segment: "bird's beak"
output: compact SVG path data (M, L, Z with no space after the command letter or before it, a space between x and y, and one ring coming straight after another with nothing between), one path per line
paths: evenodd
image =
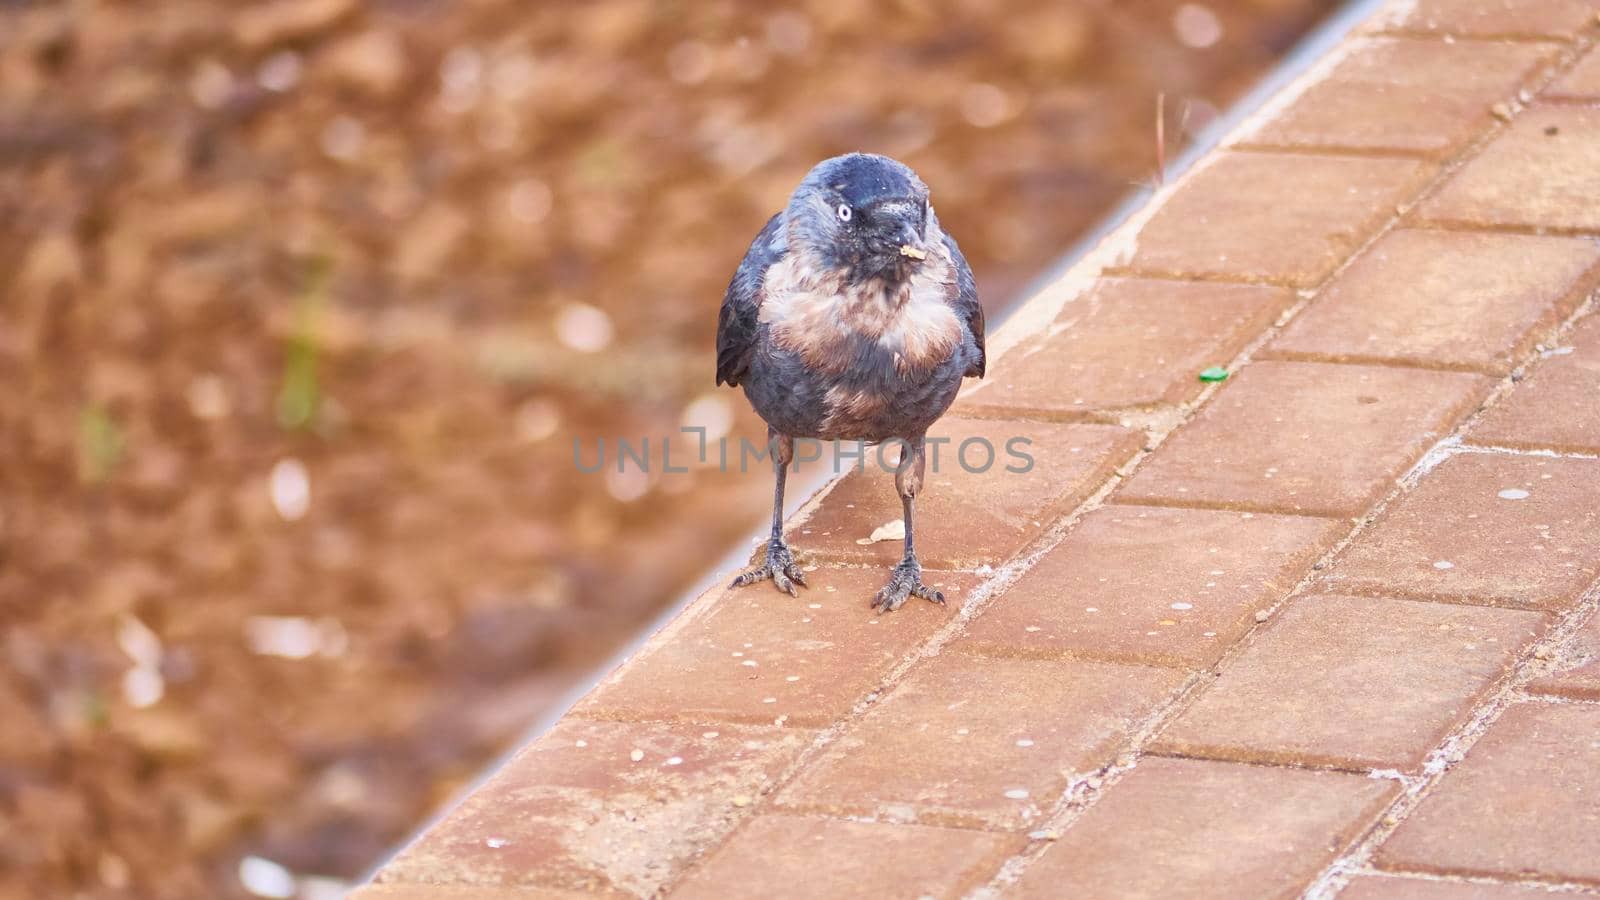
M927 258L927 252L923 247L922 236L914 224L910 222L903 222L900 227L899 238L900 243L899 252L902 257L920 261Z

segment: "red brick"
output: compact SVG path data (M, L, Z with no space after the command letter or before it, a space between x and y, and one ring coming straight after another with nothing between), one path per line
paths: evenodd
M1497 446L1600 453L1600 405L1593 401L1600 396L1600 317L1590 317L1573 330L1562 351L1537 363L1530 374L1509 397L1489 410L1468 436L1472 442Z
M966 570L984 564L997 565L1013 555L1054 520L1070 511L1101 486L1113 470L1135 454L1142 440L1135 432L1113 426L946 418L936 425L928 438L945 437L949 442L928 449L926 477L916 508L916 548L924 567ZM865 472L852 472L841 479L807 518L789 523L790 541L797 553L888 567L900 561L904 549L899 539L861 545L878 526L902 518L902 505L895 488L892 467L879 468L876 450L868 448ZM976 469L990 460L984 447L993 448L992 464L982 473L968 472L961 463L960 447L977 438L988 442L968 444L966 462ZM1031 471L1006 471L1030 465L1011 451L1027 454L1033 461Z
M1553 662L1551 673L1533 681L1529 687L1531 691L1600 701L1600 614L1591 614L1588 623L1562 647Z
M1547 37L1570 38L1590 29L1594 23L1595 9L1589 0L1417 0L1413 2L1391 4L1373 20L1376 27L1419 32L1480 37Z
M1059 655L1195 667L1209 666L1254 623L1254 612L1275 602L1349 526L1325 519L1208 510L1107 506L1088 514L1064 540L968 627L969 641L995 648L1036 655Z
M1340 900L1550 900L1552 894L1540 889L1515 885L1474 882L1453 882L1373 875L1356 877L1339 896Z
M1379 867L1600 883L1600 706L1527 703L1511 707L1377 851Z
M1569 606L1600 572L1600 461L1460 452L1427 474L1416 488L1394 502L1380 521L1355 540L1329 573L1328 583L1340 589L1377 593L1394 592L1411 597L1555 609ZM1523 492L1529 495L1521 499L1502 497L1501 492Z
M1120 499L1149 503L1214 506L1305 514L1350 516L1362 512L1375 501L1487 391L1490 382L1483 376L1422 370L1312 363L1258 362L1247 367L1147 460L1119 494Z
M959 897L986 882L1006 859L1025 842L1016 836L917 825L856 822L783 815L765 815L752 820L671 895L675 898L724 898L732 896L771 898L861 897Z
M1516 93L1553 55L1553 45L1510 43L1447 42L1423 38L1378 38L1352 43L1350 51L1323 80L1312 85L1245 140L1252 144L1407 152L1440 157L1453 154L1495 122L1489 111L1493 103L1514 99Z
M1159 751L1253 762L1412 769L1464 718L1480 693L1515 662L1515 654L1543 630L1543 615L1524 611L1330 595L1297 599L1224 670L1213 686L1159 737Z
M1305 313L1298 317L1268 349L1272 355L1354 362L1391 362L1505 374L1580 303L1593 281L1600 250L1593 241L1574 238L1414 230L1391 231L1340 274Z
M1182 185L1141 230L1129 270L1154 274L1258 280L1307 288L1320 282L1385 221L1421 186L1431 167L1411 160L1314 155L1301 153L1224 152Z
M1145 898L1288 897L1297 896L1332 858L1369 824L1397 788L1393 783L1347 774L1257 767L1223 763L1153 758L1144 760L1073 824L1021 877L1015 895L1028 898L1087 897Z
M1571 70L1558 80L1545 92L1547 96L1577 99L1588 99L1600 97L1600 53L1590 51Z
M653 639L642 655L601 684L576 710L585 716L769 723L782 716L789 725L826 725L850 711L898 661L950 620L951 610L923 602L908 605L892 615L872 615L868 602L887 577L879 570L821 568L808 574L809 587L798 600L755 586L726 591L717 602ZM945 593L952 604L959 605L974 579L930 570L925 580Z
M1070 772L1090 772L1110 763L1135 725L1175 692L1184 676L1171 670L1088 662L1060 662L978 657L948 651L918 667L884 701L825 751L779 798L785 805L840 814L861 814L1017 829L1037 820L1065 790Z
M1205 386L1196 375L1207 366L1227 363L1267 327L1294 300L1291 292L1281 288L1159 280L1110 278L1100 281L1090 293L1066 305L1046 334L1038 336L1012 352L963 404L1046 415L1070 415L1099 410L1183 402L1196 397Z
M688 861L732 830L757 798L813 739L812 733L790 729L717 728L583 721L569 718L522 751L456 809L430 829L379 874L386 883L534 887L647 896L676 875Z
M1502 226L1592 231L1600 228L1600 206L1592 202L1600 193L1600 110L1572 107L1530 109L1522 114L1480 154L1459 170L1418 210L1418 217L1428 221L1476 226Z

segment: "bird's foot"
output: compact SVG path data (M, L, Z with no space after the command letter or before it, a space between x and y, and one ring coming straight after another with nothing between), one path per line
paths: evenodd
M804 574L796 563L789 547L783 541L775 539L768 542L764 563L741 574L733 580L731 587L739 587L771 578L778 590L797 597L796 585L806 587Z
M921 580L921 567L915 557L907 556L896 567L888 584L876 594L872 604L873 609L882 612L889 612L899 609L910 596L915 596L943 605L945 601L944 595L940 591L927 587Z

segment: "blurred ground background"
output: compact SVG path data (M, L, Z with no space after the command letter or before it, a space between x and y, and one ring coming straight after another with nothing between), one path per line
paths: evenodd
M235 897L246 891L332 898L767 515L767 475L577 475L571 440L668 434L685 421L738 436L760 434L740 395L712 390L712 340L722 289L751 238L812 162L853 148L892 153L918 169L977 271L986 303L995 310L1156 165L1156 95L1164 91L1168 158L1331 7L1329 0L697 3L284 0L266 3L0 2L0 897Z

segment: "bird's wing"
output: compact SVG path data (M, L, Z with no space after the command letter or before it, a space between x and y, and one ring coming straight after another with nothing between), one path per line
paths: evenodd
M779 238L782 212L774 215L755 238L727 288L718 319L716 383L737 386L747 372L755 350L758 319L763 296L763 281L768 268L784 256L784 248Z
M969 376L984 377L986 365L985 329L984 313L978 297L974 275L955 240L946 232L943 239L957 273L956 290L951 302L953 309L966 323L975 341L978 353L976 358L969 366L963 375Z

